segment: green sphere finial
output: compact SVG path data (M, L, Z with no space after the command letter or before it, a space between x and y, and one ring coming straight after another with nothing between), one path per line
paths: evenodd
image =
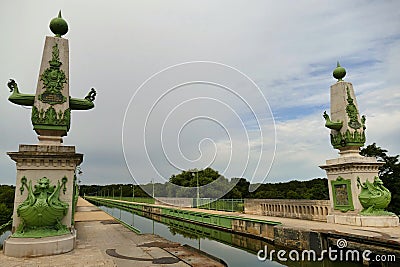
M53 18L50 22L50 24L49 26L51 30L55 35L56 37L60 37L68 32L68 25L66 21L62 18L61 14L61 10L60 10L57 18Z
M345 77L346 73L346 70L342 67L340 65L338 60L337 64L337 68L333 71L333 77L337 79L339 80L337 81L343 81L341 80Z

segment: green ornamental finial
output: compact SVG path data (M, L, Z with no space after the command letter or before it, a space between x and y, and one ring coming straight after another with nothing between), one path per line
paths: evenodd
M51 30L55 35L56 37L60 37L68 32L68 25L66 21L62 18L61 14L61 10L60 10L57 18L53 18L51 21L49 26Z
M342 67L340 65L338 60L337 64L337 68L333 71L333 77L337 79L339 80L337 81L343 81L341 80L345 77L346 73L346 70Z

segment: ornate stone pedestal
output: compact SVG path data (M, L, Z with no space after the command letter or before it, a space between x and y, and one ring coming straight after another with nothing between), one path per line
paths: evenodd
M75 146L33 145L20 145L18 152L8 152L7 154L16 162L17 172L16 187L12 228L13 236L4 242L4 253L9 256L19 256L23 257L28 256L51 255L70 251L74 248L76 235L73 225L75 172L77 167L83 161L83 155L75 152ZM33 216L42 217L43 224L48 223L48 221L55 211L51 210L52 207L43 207L43 205L50 205L49 201L51 195L55 196L59 187L58 197L53 199L54 205L57 206L57 200L66 204L65 213L60 222L60 229L53 229L49 228L36 230L31 227L29 233L21 229L21 214L18 214L17 209L24 203L26 203L32 193L38 202L39 197L44 195L46 202L45 204L30 207ZM40 191L42 185L41 180L44 176L49 180L48 187ZM41 219L28 218L41 226Z
M69 228L71 228L73 202L74 180L76 167L83 161L83 154L75 153L75 146L60 146L38 145L20 145L18 152L10 152L6 153L16 162L17 173L16 184L12 230L14 233L20 222L20 218L17 214L17 207L28 198L28 190L23 186L22 181L25 176L27 184L32 180L32 187L36 186L39 179L45 177L50 180L50 186L57 186L58 183L62 184L62 180L65 176L67 180L59 195L60 200L69 204L67 212L61 223Z
M327 218L327 223L334 223L360 226L383 227L393 227L399 225L399 220L397 216L367 216L359 215L363 208L358 198L361 189L358 183L358 177L361 184L365 183L367 179L372 182L378 175L378 169L383 163L379 162L373 157L364 157L355 152L351 153L347 151L346 153L341 153L341 157L334 159L327 160L325 165L319 166L327 172L329 192L331 203L331 209Z

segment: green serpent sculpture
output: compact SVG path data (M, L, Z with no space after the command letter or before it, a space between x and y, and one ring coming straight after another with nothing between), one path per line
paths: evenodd
M44 177L38 180L38 184L32 188L32 181L29 181L29 185L27 185L27 180L24 176L21 180L22 185L20 189L21 193L24 191L24 186L28 191L28 195L25 201L18 206L17 211L18 216L21 217L21 222L13 236L14 237L39 237L61 235L69 233L69 231L66 226L61 223L62 218L66 215L69 207L68 203L64 202L59 199L60 193L60 189L64 187L63 192L65 193L66 188L65 185L67 181L66 177L62 178L62 183L58 182L57 186L50 186L50 181L48 178Z
M34 106L35 94L24 94L19 92L18 86L14 79L10 79L7 85L12 93L9 97L8 100L13 103L18 105L29 106ZM71 110L88 110L94 108L94 102L96 95L96 91L92 87L87 96L83 99L74 98L70 97L69 101Z
M357 184L358 188L361 187L361 191L358 197L360 202L364 209L359 213L362 215L370 215L374 216L387 215L393 215L393 213L384 210L389 204L391 200L391 193L383 184L382 180L376 176L373 183L369 182L368 179L362 184L359 177L357 179Z

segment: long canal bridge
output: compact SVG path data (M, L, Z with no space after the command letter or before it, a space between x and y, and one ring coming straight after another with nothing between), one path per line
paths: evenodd
M77 178L84 155L76 152L75 146L63 145L63 137L67 136L71 125L71 111L93 109L96 91L93 87L84 98L74 98L70 96L69 57L69 41L63 37L68 31L68 23L62 18L60 10L58 17L52 19L49 26L55 36L46 36L40 68L40 72L35 94L21 93L16 81L11 78L7 85L11 93L9 101L18 105L31 107L31 122L39 140L38 144L31 145L19 144L19 150L6 153L16 164L16 187L13 216L11 223L12 236L5 240L0 258L0 266L238 266L275 266L280 264L294 266L304 266L303 260L292 256L308 254L306 266L340 266L352 256L348 266L372 265L385 266L397 266L400 261L400 236L399 217L385 210L390 203L391 194L379 177L379 168L384 164L373 157L362 157L359 149L365 145L366 117L360 114L353 85L345 80L346 70L338 64L332 75L338 80L331 86L330 112L320 112L330 133L331 146L340 151L337 158L327 160L319 167L325 170L328 180L329 201L287 200L246 200L243 212L199 209L183 205L167 205L163 202L147 203L90 196L80 199ZM170 227L169 234L163 235L155 229L156 222ZM198 247L189 240L198 238ZM201 240L204 236L203 242L208 242L206 247L201 247ZM338 253L334 259L330 258L333 250ZM135 219L148 224L139 226ZM199 199L199 185L197 180L197 199ZM152 232L145 230L152 223ZM329 260L325 261L325 254L329 253ZM185 201L180 198L172 201ZM211 244L208 240L218 241Z
M240 266L240 260L233 255L229 258L225 258L214 251L207 250L207 245L201 245L201 237L205 240L212 240L234 250L242 251L247 258L259 264L253 266L269 266L268 263L257 260L257 253L268 245L269 251L281 249L302 251L313 250L316 254L316 259L320 256L322 251L330 247L337 248L338 240L347 240L346 249L371 250L372 256L383 255L393 257L383 266L394 266L400 260L400 230L397 226L392 228L362 227L333 224L320 221L251 214L233 211L223 211L171 206L159 203L151 204L103 197L87 196L78 200L75 216L75 225L78 231L77 245L74 251L65 254L32 258L14 258L0 255L0 261L8 266L23 266L27 264L42 266L66 266L66 262L74 266L154 266L158 264L172 266L203 266L207 262L207 266ZM174 231L198 240L199 244L191 242L183 245L166 239L157 235L159 230L154 230L154 221L167 226ZM281 261L275 256L273 260L289 266L300 266L298 261ZM136 225L134 216L148 218L144 225ZM140 227L148 227L152 220L153 229L143 233ZM352 266L362 266L363 261L354 261ZM310 266L319 266L319 262L309 262ZM131 218L126 214L132 214ZM232 261L237 261L236 265Z

